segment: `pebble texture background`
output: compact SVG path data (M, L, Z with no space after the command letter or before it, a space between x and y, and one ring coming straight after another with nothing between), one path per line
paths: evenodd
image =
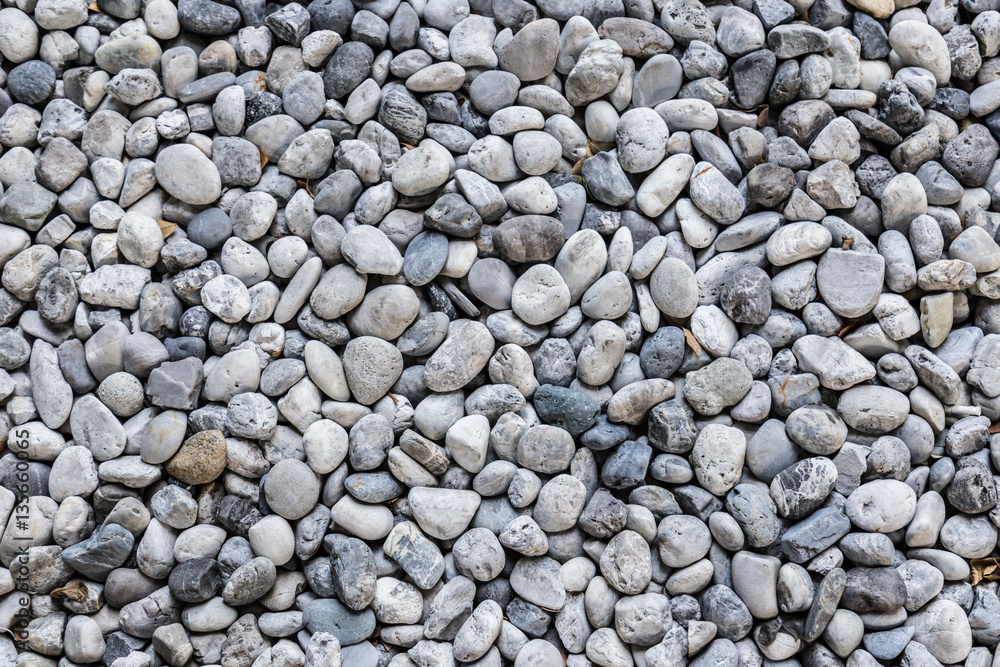
M256 0L6 0L0 12L0 443L0 628L0 665L19 667L590 667L1000 667L999 578L1000 358L1000 0L534 0L323 0L269 4Z

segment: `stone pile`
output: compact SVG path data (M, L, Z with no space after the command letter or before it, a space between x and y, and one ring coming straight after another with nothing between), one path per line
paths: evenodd
M317 0L276 4L253 0L8 0L0 11L0 444L0 629L0 665L19 667L687 667L998 667L1000 626L997 571L1000 475L1000 249L1000 2L993 0L453 0Z

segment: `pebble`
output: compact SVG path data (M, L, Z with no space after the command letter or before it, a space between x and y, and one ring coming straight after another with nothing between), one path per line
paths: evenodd
M466 385L486 364L494 349L494 341L488 329L480 323L469 321L460 323L452 329L446 339L425 364L424 380L430 390L443 392L453 391Z
M344 351L343 360L345 377L352 394L363 405L370 405L386 394L402 373L403 367L402 356L399 351L384 340L369 336L363 336L350 341Z
M217 168L203 153L194 146L181 144L166 148L157 156L155 170L156 179L166 192L189 204L198 205L210 204L220 197L221 181Z
M292 459L284 459L271 467L264 484L264 492L269 507L282 517L291 520L300 519L312 509L319 497L320 485L311 469L304 462Z
M223 472L226 462L226 446L224 437L220 431L213 430L199 432L185 440L175 454L166 464L166 469L171 475L188 484L203 484L213 481Z
M722 495L729 491L739 480L739 474L744 461L746 449L745 439L739 431L720 425L710 425L699 433L692 450L693 466L696 477L703 488L716 495Z
M873 532L891 532L907 525L913 517L916 509L916 498L911 488L904 483L894 480L876 480L862 485L849 496L845 510L854 525Z
M79 662L93 662L98 660L103 656L106 646L102 636L101 628L94 619L83 616L74 616L66 622L63 648L68 659Z
M427 589L437 583L444 571L444 559L437 547L420 532L416 525L411 522L401 522L389 532L384 548L386 555L393 559L411 577L418 588Z
M939 86L947 83L951 76L951 64L948 52L948 46L941 34L931 28L928 24L917 22L912 26L904 26L899 22L890 30L888 36L890 45L899 54L901 59L905 64L921 67L930 71L935 77Z
M740 401L750 389L754 378L743 363L729 358L720 358L697 371L690 373L684 385L684 397L699 414L711 416L719 414L725 407L734 405Z
M480 496L473 492L449 489L415 488L410 491L407 498L415 519L420 526L427 534L439 539L452 539L464 533L479 506Z
M949 600L940 600L929 605L920 613L907 620L906 625L914 628L913 641L923 643L931 655L938 660L949 662L963 660L971 652L972 640L968 619L962 610L956 603ZM936 641L929 641L930 634L941 638Z
M0 487L27 488L27 521L14 521L15 492L0 490L0 562L16 574L18 545L28 545L30 625L26 646L0 639L0 652L11 664L214 665L225 667L428 665L721 665L877 663L988 665L998 635L998 603L988 582L969 586L970 560L995 556L998 460L988 427L999 416L995 310L1000 254L994 235L997 18L985 3L912 5L866 0L705 5L691 0L568 3L562 0L262 3L166 2L41 0L0 9L0 53L10 64L0 82L0 403L0 438L28 455L0 460ZM50 596L64 584L87 586L83 600Z
M819 507L835 487L838 476L837 468L830 459L823 457L815 457L802 460L779 473L771 482L771 496L778 510L783 516L793 519L801 518L810 514Z
M528 324L541 325L552 321L566 313L571 303L571 295L568 287L558 271L549 265L539 264L530 268L513 283L510 300L514 313Z
M361 612L352 611L336 600L330 599L316 599L306 605L303 611L303 622L311 633L327 633L333 636L344 646L358 643L368 637L375 630L375 620L374 613L367 609Z

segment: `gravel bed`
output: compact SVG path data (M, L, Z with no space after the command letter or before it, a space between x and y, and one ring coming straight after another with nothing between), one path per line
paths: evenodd
M965 667L1000 667L1000 244L1000 0L389 0L220 0L6 0L0 10L0 522L0 667Z

